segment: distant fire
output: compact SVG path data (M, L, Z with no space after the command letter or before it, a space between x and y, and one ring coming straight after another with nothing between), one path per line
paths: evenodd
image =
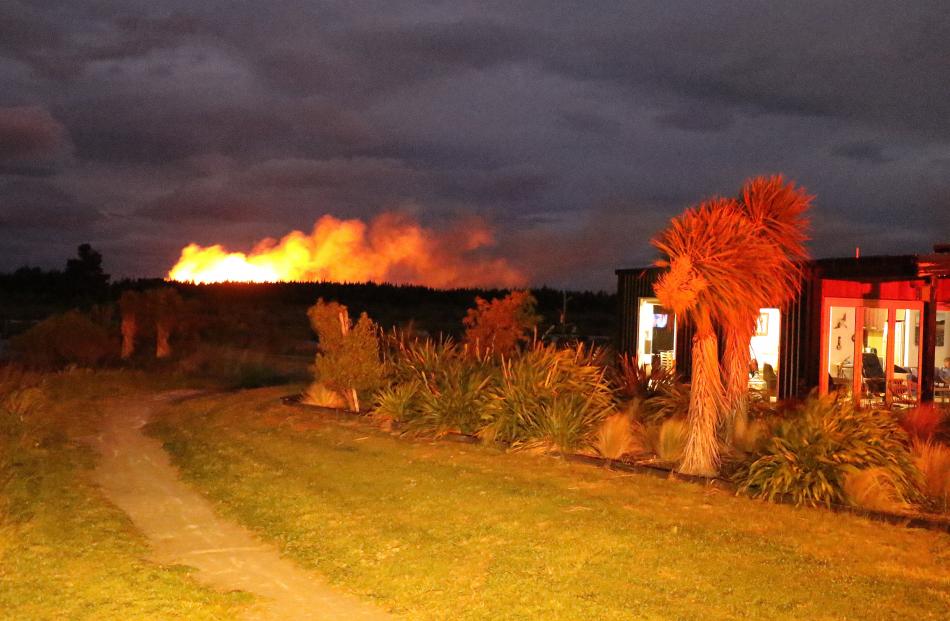
M204 247L192 243L183 249L179 260L167 275L170 280L200 283L238 282L314 281L363 282L368 281L423 285L439 288L474 286L522 287L527 280L524 274L501 259L483 256L483 249L493 243L493 233L480 221L470 221L447 232L436 232L398 214L385 213L368 223L356 219L342 220L326 214L317 221L311 235L295 230L279 240L266 239L258 243L249 253L231 252L219 245Z

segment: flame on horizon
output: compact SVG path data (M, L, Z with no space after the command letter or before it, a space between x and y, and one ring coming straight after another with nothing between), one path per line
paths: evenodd
M262 240L248 253L227 251L222 245L202 246L191 243L183 249L180 258L168 275L169 280L199 283L305 281L363 282L367 281L422 285L439 288L494 286L507 287L523 286L527 280L526 275L503 259L484 256L483 250L495 241L492 232L482 221L470 220L451 231L441 233L424 227L399 213L383 213L368 224L358 219L341 220L330 215L320 217L309 235L295 230L278 240L271 238Z

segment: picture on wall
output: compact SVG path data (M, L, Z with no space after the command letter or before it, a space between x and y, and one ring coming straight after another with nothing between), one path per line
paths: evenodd
M755 336L768 336L769 320L769 314L766 312L761 312L758 317L756 323Z
M943 347L945 344L946 324L946 320L938 320L936 323L936 332L935 336L936 340L936 347Z

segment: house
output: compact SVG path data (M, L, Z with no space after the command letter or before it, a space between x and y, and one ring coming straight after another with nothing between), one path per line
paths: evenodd
M783 309L762 308L750 348L755 364L750 369L750 386L767 392L773 400L803 395L816 387L822 395L836 389L859 397L862 404L912 404L931 401L950 402L950 386L938 380L938 369L950 355L950 244L935 245L933 254L820 259L805 264L800 294ZM662 272L661 268L618 269L619 352L636 356L640 364L673 368L688 381L691 362L690 347L693 327L658 304L652 286Z

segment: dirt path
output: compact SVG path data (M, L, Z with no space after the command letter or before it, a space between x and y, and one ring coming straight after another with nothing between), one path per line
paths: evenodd
M263 597L264 601L249 612L248 619L391 619L389 615L353 597L335 591L319 578L278 555L276 549L259 541L243 527L215 515L208 501L179 480L177 472L159 442L144 435L141 429L150 415L151 404L146 401L117 400L110 406L106 423L93 442L103 454L94 476L109 499L128 514L135 525L151 541L155 561L195 566L197 579L218 589L247 591ZM181 397L183 393L167 393L154 397L156 401Z

